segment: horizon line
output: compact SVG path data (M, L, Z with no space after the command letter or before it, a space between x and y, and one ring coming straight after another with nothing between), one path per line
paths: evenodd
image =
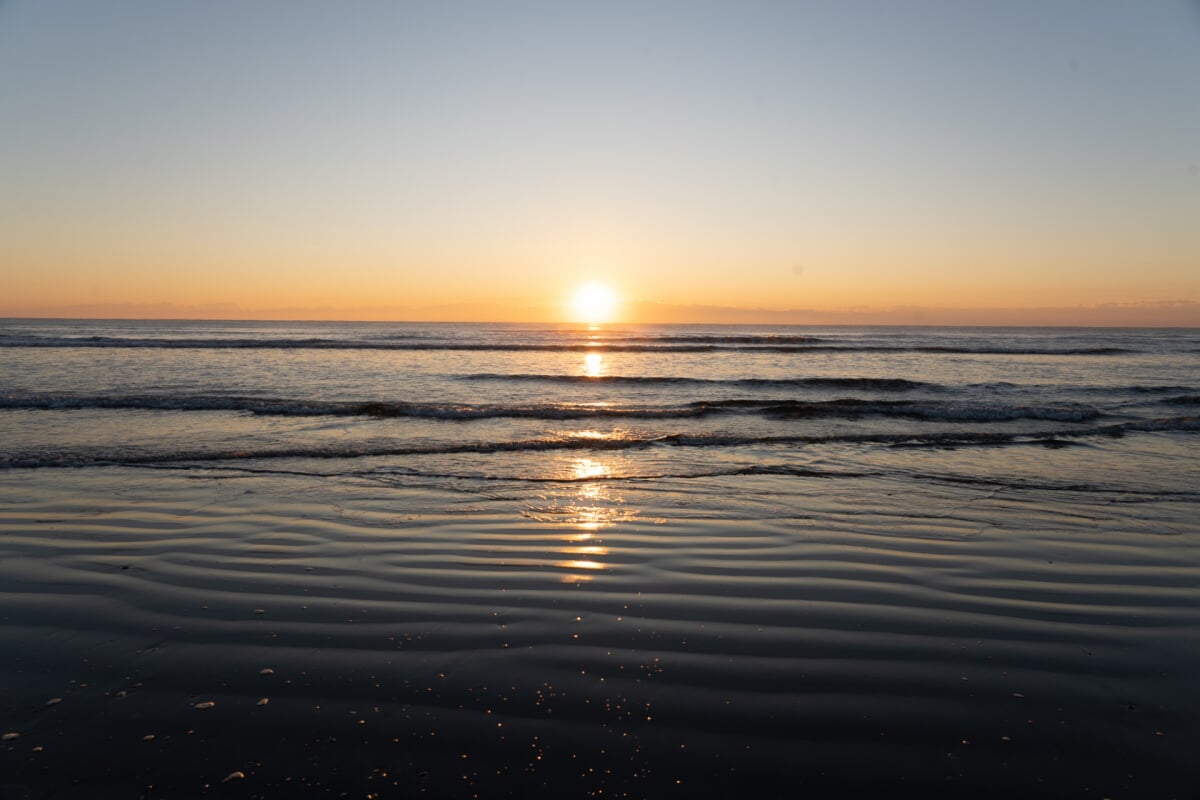
M806 308L775 309L694 304L684 305L639 299L623 301L619 314L602 324L667 325L873 325L891 327L1119 327L1200 328L1200 302L1192 300L1129 301L1070 306L1010 307L901 306L828 309ZM438 304L423 306L351 306L244 308L235 303L179 304L165 301L152 303L79 303L31 307L0 307L0 317L13 320L60 319L149 321L336 322L528 324L588 324L563 315L563 305L499 305L479 303Z

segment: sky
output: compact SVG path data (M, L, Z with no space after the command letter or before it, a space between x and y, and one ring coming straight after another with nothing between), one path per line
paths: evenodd
M573 288L586 281L606 283L621 300L618 314L632 321L1200 324L1200 3L1196 0L996 0L659 2L272 2L124 0L0 0L0 315L552 320L567 314Z

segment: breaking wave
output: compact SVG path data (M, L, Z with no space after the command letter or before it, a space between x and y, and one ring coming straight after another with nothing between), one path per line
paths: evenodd
M658 446L686 448L768 446L791 446L839 443L870 444L882 446L952 448L960 447L1030 445L1060 447L1082 442L1089 438L1121 436L1139 432L1200 432L1200 416L1185 416L1120 423L1083 429L1065 429L1035 432L959 431L888 433L881 432L778 435L762 436L713 433L668 433L601 437L568 435L499 441L460 441L435 444L382 444L372 443L227 449L222 448L153 452L130 448L74 448L69 450L16 452L0 457L0 468L79 467L116 465L139 466L291 459L335 459L475 453L578 451L615 451Z
M461 404L381 401L327 401L211 395L176 397L164 395L114 395L80 396L61 394L32 393L0 395L0 408L39 410L77 410L92 409L168 411L223 411L275 416L314 416L400 418L426 418L461 421L502 418L561 420L608 418L654 419L689 418L721 414L758 414L772 419L891 417L936 421L990 423L1025 419L1084 422L1103 416L1097 408L1084 404L1023 405L1000 403L840 399L824 401L736 399L697 401L674 405L653 405L589 403Z
M718 386L752 388L820 388L858 390L882 392L904 392L918 390L938 390L946 388L936 383L903 379L879 378L848 378L836 377L715 379L674 376L654 376L614 375L592 376L572 374L527 374L477 373L459 376L465 380L523 382L536 382L601 385L663 385Z

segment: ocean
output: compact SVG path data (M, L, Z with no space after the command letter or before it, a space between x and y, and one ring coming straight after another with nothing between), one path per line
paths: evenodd
M859 797L895 790L919 796L1200 797L1200 329L802 327L2 320L0 336L0 797Z

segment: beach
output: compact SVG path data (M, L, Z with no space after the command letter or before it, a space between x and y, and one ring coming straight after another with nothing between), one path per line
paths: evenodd
M1192 330L766 328L669 326L563 330L547 326L9 321L0 326L0 638L1 797L784 797L905 791L926 796L1193 797L1200 783L1193 755L1200 740L1200 466L1195 458L1200 332Z

